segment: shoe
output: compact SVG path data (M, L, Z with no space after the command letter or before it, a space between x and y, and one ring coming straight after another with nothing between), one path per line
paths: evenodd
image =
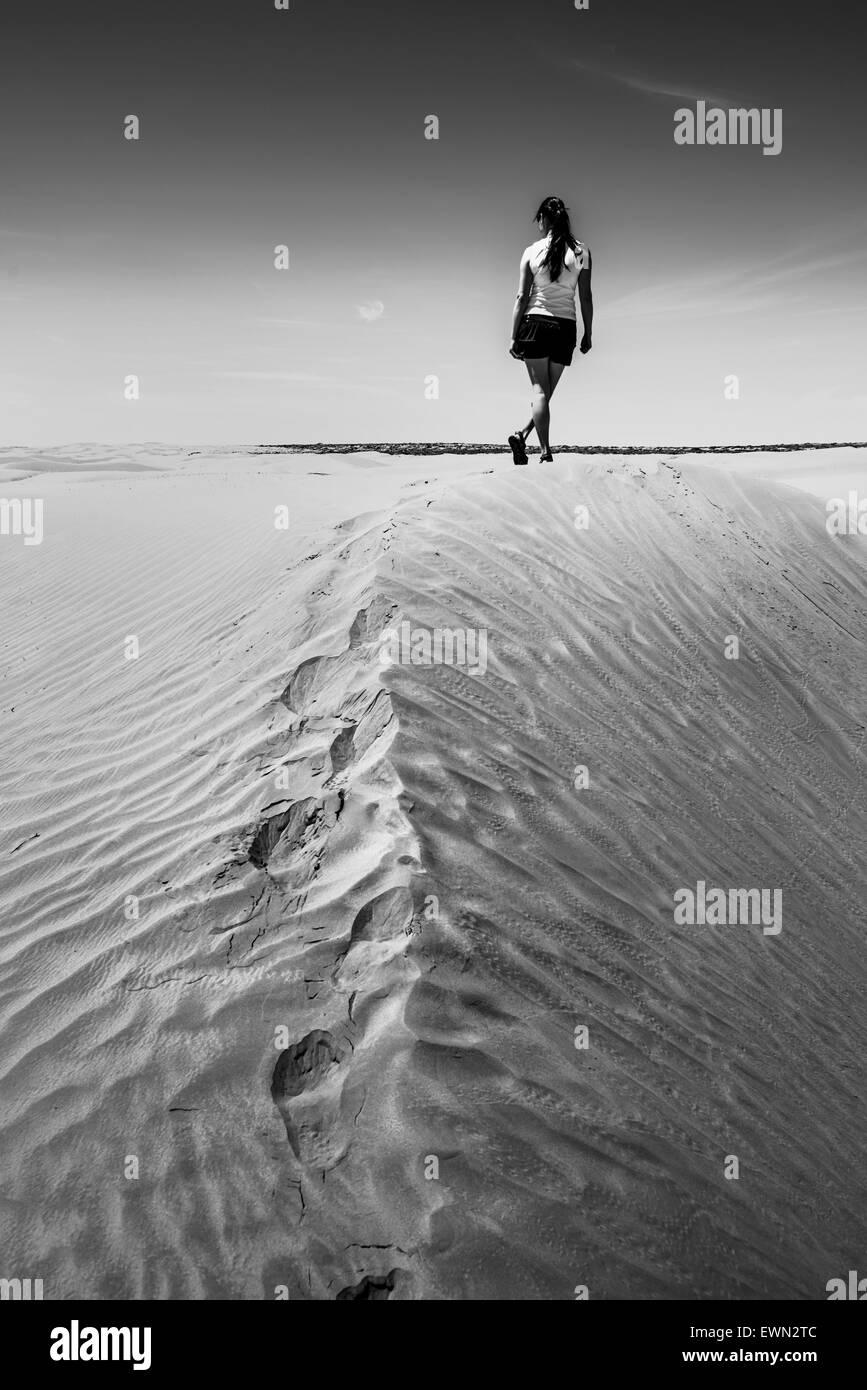
M514 465L528 465L528 457L523 436L519 432L508 436L508 442L511 448Z

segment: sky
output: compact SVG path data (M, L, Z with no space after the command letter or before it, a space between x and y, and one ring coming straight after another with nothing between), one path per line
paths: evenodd
M865 439L864 343L867 338L867 118L859 4L740 0L594 0L582 11L570 0L290 0L282 11L269 0L150 0L145 4L4 0L0 33L0 444L34 446L88 441L238 444L329 441L496 441L530 417L526 368L507 355L521 250L538 235L531 218L543 196L562 196L593 255L594 347L565 373L553 402L553 442L678 444ZM780 154L752 145L676 145L675 111L698 103L782 110ZM139 117L139 140L124 139L126 116ZM289 269L275 268L275 246L288 247ZM439 139L424 138L429 115L439 120ZM138 399L124 398L128 377L138 378Z

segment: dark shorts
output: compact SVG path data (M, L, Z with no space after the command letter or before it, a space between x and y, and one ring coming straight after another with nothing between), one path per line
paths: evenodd
M525 358L547 358L556 363L570 366L577 341L577 321L540 314L527 314L521 320L515 345L515 351Z

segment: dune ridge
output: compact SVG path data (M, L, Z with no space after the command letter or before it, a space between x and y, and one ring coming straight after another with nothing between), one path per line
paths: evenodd
M413 1042L394 1058L405 1191L391 1168L373 1184L379 1210L424 1208L424 1165L436 1157L441 1173L426 1185L444 1196L407 1265L418 1297L560 1298L585 1285L594 1297L821 1297L830 1271L856 1257L864 1232L861 1148L864 1033L860 840L864 825L864 703L858 675L865 624L863 549L829 547L816 504L704 474L697 490L675 468L603 467L581 474L598 526L574 532L575 489L567 467L543 479L480 480L401 508L398 542L379 567L384 612L419 629L484 625L491 661L484 680L451 667L389 666L385 677L397 723L389 754L417 825L428 903L409 951L419 970L403 1011ZM786 921L779 943L752 926L677 928L672 921L673 891L701 879L726 885L780 885ZM585 763L598 784L576 793L570 772ZM722 1175L728 1155L744 1164L738 1188ZM746 651L726 662L723 640L738 633ZM574 1027L588 1027L591 1047L576 1051ZM395 1256L390 1244L375 1277Z

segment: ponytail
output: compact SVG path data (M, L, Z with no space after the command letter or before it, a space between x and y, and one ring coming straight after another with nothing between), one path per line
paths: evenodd
M571 229L568 207L561 199L552 196L543 200L535 216L535 221L542 215L550 222L551 234L550 245L540 266L546 268L552 282L557 281L563 268L567 248L577 250L577 242Z

